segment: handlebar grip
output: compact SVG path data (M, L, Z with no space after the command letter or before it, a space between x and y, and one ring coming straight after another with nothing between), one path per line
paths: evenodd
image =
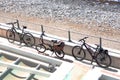
M98 47L101 45L98 44L94 44Z

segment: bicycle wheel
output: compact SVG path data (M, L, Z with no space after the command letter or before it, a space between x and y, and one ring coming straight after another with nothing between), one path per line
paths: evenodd
M38 44L37 46L36 44L36 50L40 53L44 53L46 51L46 47L42 44Z
M31 46L35 45L35 39L32 34L28 33L25 33L23 36L23 42L29 47L33 47Z
M96 56L96 62L100 67L105 68L109 67L111 64L111 58L108 54L101 52L102 53L98 53Z
M55 51L55 55L59 58L63 58L65 54L63 50L59 51Z
M72 54L75 59L79 61L82 61L86 56L86 54L83 48L79 46L74 46L72 49Z
M15 32L13 30L9 29L8 29L6 33L6 37L10 43L13 43L15 40Z

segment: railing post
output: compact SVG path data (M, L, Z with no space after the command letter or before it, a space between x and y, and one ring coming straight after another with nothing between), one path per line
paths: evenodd
M16 20L17 25L20 30L19 20Z
M71 37L70 31L68 31L68 41L71 42L72 42Z
M43 26L44 25L41 25L41 29L42 35L46 35L44 33Z
M102 38L100 36L100 48L102 48Z

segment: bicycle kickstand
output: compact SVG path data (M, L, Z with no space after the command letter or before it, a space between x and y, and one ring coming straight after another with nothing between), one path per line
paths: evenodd
M92 59L91 62L92 65L94 59Z
M52 52L51 56L52 56L54 52Z
M22 41L20 41L19 44L22 45Z
M91 61L91 65L93 63L94 59L92 59ZM92 68L93 70L95 67L95 65L93 65Z
M20 38L19 45L22 45L22 38Z

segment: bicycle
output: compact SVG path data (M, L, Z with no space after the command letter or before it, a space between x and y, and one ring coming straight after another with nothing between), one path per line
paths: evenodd
M20 41L20 44L25 43L26 46L32 47L35 43L35 39L32 34L29 33L24 31L24 29L28 28L25 26L23 26L22 30L18 25L16 29L15 24L19 25L18 24L18 21L15 22L11 23L7 23L5 24L12 25L11 29L8 29L6 32L6 37L10 43L14 43L14 41ZM19 31L18 32L18 30L19 30ZM20 32L21 31L23 32Z
M58 45L54 44L59 42L56 40L51 40L52 44L52 45L44 42L43 38L44 32L42 32L42 33L39 40L40 44L36 45L36 49L39 53L43 53L47 50L49 50L53 52L52 54L55 53L55 55L59 58L63 58L65 54L63 50L65 45L66 44L62 41L61 40L60 44L56 44Z
M102 48L101 45L94 44L97 46L96 48L91 46L90 45L86 43L85 39L89 38L88 37L84 37L84 38L79 40L79 42L83 42L82 43L81 45L77 45L72 48L72 54L75 59L79 61L83 61L81 60L85 59L86 56L86 51L90 54L91 58L92 56L91 65L94 60L98 65L99 66L103 68L106 68L110 66L112 62L110 55L108 54L108 50ZM85 52L85 48L86 50Z

